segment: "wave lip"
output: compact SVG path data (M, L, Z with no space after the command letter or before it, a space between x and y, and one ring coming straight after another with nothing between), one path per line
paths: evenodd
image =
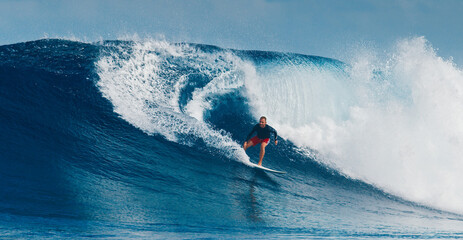
M216 130L208 123L204 121L203 116L210 108L215 98L239 90L244 84L243 78L246 73L242 67L245 63L228 51L224 51L213 53L206 53L187 44L172 44L161 41L146 41L144 42L134 42L126 49L117 48L116 52L112 47L96 64L100 78L97 84L104 97L111 101L114 106L114 110L125 120L149 134L159 134L171 141L189 145L199 140L218 150L227 157L249 164L249 159L238 143L231 138L226 132Z

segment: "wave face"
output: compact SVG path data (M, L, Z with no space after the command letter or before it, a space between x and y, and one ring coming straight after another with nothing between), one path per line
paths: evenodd
M132 41L108 41L91 44L64 40L48 39L0 47L0 140L0 235L13 238L35 237L198 238L342 238L457 238L463 236L462 184L458 177L463 165L458 161L463 142L462 105L463 73L454 64L439 57L423 37L401 41L386 59L375 58L373 52L362 52L346 63L327 58L287 53L234 50L199 44L176 44L154 40ZM261 115L267 116L269 124L277 129L282 139L277 146L268 145L264 166L287 171L286 175L267 174L247 166L258 159L258 148L251 148L245 153L241 147L245 137Z
M257 112L266 113L286 138L298 146L315 150L320 154L318 160L353 178L362 180L405 199L453 212L463 213L463 193L458 189L463 189L463 182L459 180L463 165L460 160L463 155L463 109L463 72L451 62L438 57L428 42L423 37L400 41L391 54L383 59L376 58L371 51L356 55L345 69L346 75L338 75L339 70L330 68L315 68L301 64L286 64L277 66L258 77L260 82L266 81L266 86L259 86L257 91L264 93L254 98ZM271 92L274 85L278 86L278 92ZM288 100L284 96L292 96Z

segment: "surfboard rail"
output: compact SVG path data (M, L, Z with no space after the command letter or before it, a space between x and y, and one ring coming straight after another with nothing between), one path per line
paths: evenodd
M286 172L282 171L280 171L276 170L261 166L257 165L258 164L251 163L251 165L252 167L260 169L266 171L279 174L286 174Z

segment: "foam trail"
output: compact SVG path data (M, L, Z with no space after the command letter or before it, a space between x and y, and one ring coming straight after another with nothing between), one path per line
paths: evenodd
M461 180L463 148L463 72L451 62L440 58L426 40L421 37L401 41L388 59L384 60L373 58L374 54L361 55L351 61L346 75L331 67L319 67L308 65L282 66L270 75L258 70L261 80L269 80L265 84L248 81L248 85L254 90L250 94L256 114L266 113L281 135L303 148L309 148L319 153L319 160L354 178L360 179L409 200L446 210L463 213L463 184ZM279 86L277 91L272 90L268 85Z
M132 46L115 46L119 49L108 51L97 63L98 72L100 79L97 84L104 97L111 101L115 112L128 122L149 134L159 134L171 141L189 145L200 139L210 147L214 147L228 158L237 159L246 164L250 163L249 158L239 144L234 141L226 132L213 130L203 119L204 112L210 109L211 98L225 94L237 89L244 84L245 72L253 68L225 50L219 53L204 53L197 49L186 44L176 45L162 41L147 40L134 42ZM196 89L184 108L181 103L180 97L189 83L190 76L198 74L210 80L205 87Z

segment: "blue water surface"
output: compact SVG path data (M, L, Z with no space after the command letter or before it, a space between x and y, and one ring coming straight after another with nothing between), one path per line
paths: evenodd
M196 138L190 145L170 140L159 134L149 134L126 121L114 111L112 103L103 97L96 84L99 77L94 63L112 48L130 48L131 42L103 42L90 44L63 40L47 39L0 47L0 235L4 238L108 238L175 239L179 238L306 239L334 238L339 239L408 239L463 238L463 217L455 213L444 212L403 200L363 182L351 179L301 153L291 142L280 140L279 146L269 145L264 162L267 167L287 171L286 175L276 175L255 169L213 150ZM238 90L214 100L212 107L205 115L210 128L226 132L240 145L254 123L248 102ZM273 64L290 60L342 66L338 61L317 57L254 51L234 51L237 56L257 64L272 61ZM184 105L191 99L194 89L204 87L210 80L199 72L190 76L191 84L185 87L180 98ZM205 53L227 51L218 47L203 45L190 45ZM253 161L258 155L258 148L253 148L247 151Z

